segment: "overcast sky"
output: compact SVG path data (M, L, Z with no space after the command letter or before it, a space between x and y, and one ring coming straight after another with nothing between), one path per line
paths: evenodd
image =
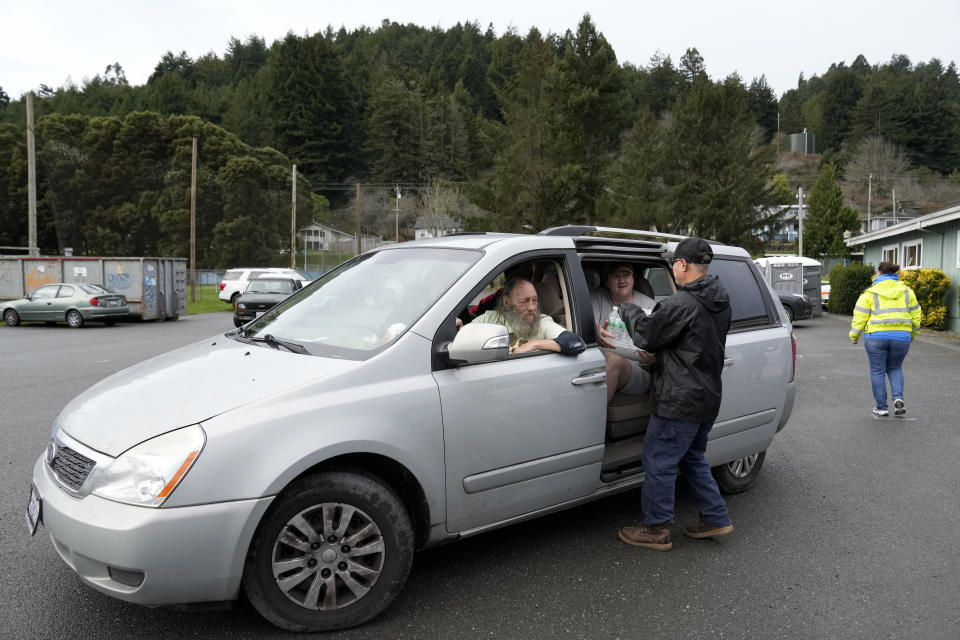
M57 88L71 80L77 85L103 71L107 65L119 61L130 84L143 85L164 53L185 50L193 59L211 51L223 57L230 36L244 40L253 33L265 38L267 45L291 31L300 35L345 26L349 31L365 25L375 29L383 19L445 29L459 22L476 21L484 31L491 23L498 36L511 27L523 36L534 25L544 33L574 30L585 12L613 46L619 61L644 66L658 50L678 62L688 47L697 47L712 78L721 79L736 71L746 83L763 74L778 96L795 85L799 76L822 75L834 61L850 64L862 52L871 64L888 61L894 53L907 55L914 63L937 57L945 63L960 61L960 0L805 0L801 2L777 2L770 0L593 0L510 0L479 0L465 4L446 0L343 1L315 0L209 0L193 2L182 0L0 0L0 85L13 100L42 84Z

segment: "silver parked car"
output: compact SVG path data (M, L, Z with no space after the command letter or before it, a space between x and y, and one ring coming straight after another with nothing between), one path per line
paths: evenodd
M330 630L363 623L386 609L405 583L415 550L483 532L640 486L644 479L641 451L652 398L618 395L607 410L603 354L597 345L589 292L604 261L630 262L641 285L658 300L676 291L670 270L673 244L661 239L602 238L589 227L551 229L538 235L465 234L380 248L347 262L242 327L149 360L96 384L69 403L55 420L51 444L35 464L26 518L31 532L44 525L60 555L89 586L120 599L151 606L236 599L242 588L257 611L278 627L300 631ZM717 244L711 269L730 292L733 316L727 343L723 403L706 453L723 490L742 492L759 473L767 448L791 415L794 393L795 342L782 308L745 250ZM525 271L536 284L542 312L583 337L588 349L574 357L553 353L509 354L507 327L473 322L458 330L457 316L498 288L506 272Z
M87 321L102 322L109 327L129 315L126 299L123 295L113 293L96 284L62 283L55 283L42 286L21 299L0 301L0 316L8 326L16 326L22 322L39 321L51 323L62 322L73 328L81 328Z

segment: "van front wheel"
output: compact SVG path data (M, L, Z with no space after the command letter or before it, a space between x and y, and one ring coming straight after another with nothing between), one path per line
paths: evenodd
M713 468L713 474L721 491L727 494L736 494L747 490L758 476L765 458L765 451L756 453Z
M251 544L244 571L243 584L249 600L262 616L278 627L295 632L329 631L359 625L377 616L389 606L406 581L412 562L414 547L414 536L411 522L402 502L393 490L375 476L353 471L327 471L295 482L277 498L262 520Z

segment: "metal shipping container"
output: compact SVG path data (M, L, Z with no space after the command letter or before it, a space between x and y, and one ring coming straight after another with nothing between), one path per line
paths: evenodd
M130 312L144 320L175 319L186 312L187 261L183 258L148 258L144 257L112 258L45 257L0 257L0 299L20 298L43 285L55 282L100 284L112 292L122 294L126 297Z

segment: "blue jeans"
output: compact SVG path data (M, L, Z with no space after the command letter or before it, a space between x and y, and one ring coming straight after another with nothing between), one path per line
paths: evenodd
M682 472L690 487L694 506L698 510L701 522L710 526L726 526L731 524L726 505L704 456L709 432L713 425L713 421L701 423L672 420L653 415L650 420L643 443L643 464L646 474L641 495L644 525L673 524L674 516L675 484L678 471Z
M909 350L911 342L876 338L865 338L864 343L866 352L868 357L872 391L875 401L876 408L884 410L888 409L886 378L889 378L891 396L895 399L904 399L904 378L902 368L902 364Z

